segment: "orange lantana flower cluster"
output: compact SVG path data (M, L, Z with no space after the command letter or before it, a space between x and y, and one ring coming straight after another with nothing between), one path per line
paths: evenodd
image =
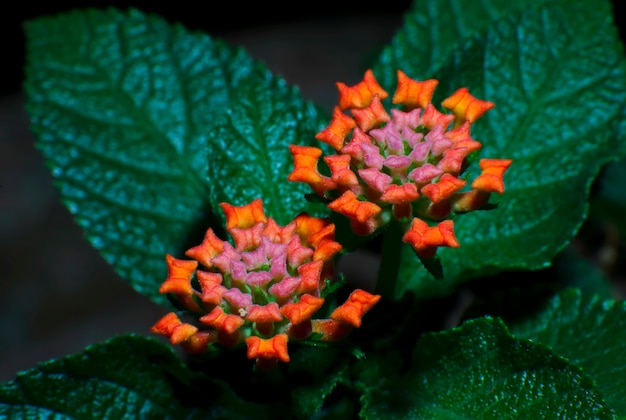
M454 247L460 246L454 234L454 222L448 219L452 212L461 213L483 208L487 203L491 193L504 193L503 175L512 161L507 159L481 159L479 163L482 173L469 184L463 175L468 165L467 156L481 148L482 144L469 136L471 125L495 104L477 99L463 87L441 103L451 113L441 113L430 103L438 80L415 81L401 71L397 71L398 85L391 102L402 107L387 113L381 102L389 95L378 83L370 69L361 82L353 86L337 83L339 91L339 104L335 107L330 125L316 135L317 139L330 145L338 153L322 157L330 172L329 177L319 172L318 165L322 152L321 148L293 145L289 147L295 163L288 180L307 183L315 192L326 200L330 209L349 218L355 234L370 235L394 218L406 225L403 241L409 243L420 257L433 257L439 246Z
M212 229L208 230L202 243L185 252L193 260L180 260L168 254L166 258L169 274L160 288L160 293L171 294L185 310L190 322L183 322L175 311L167 314L152 327L151 331L169 337L172 344L180 344L188 353L204 353L214 344L231 347L246 343L248 358L255 359L258 366L264 369L271 368L279 361L286 362L290 360L287 344L290 339L300 340L315 337L320 340L334 340L344 337L352 328L360 326L362 316L376 304L381 297L358 289L352 292L345 303L335 308L326 319L311 319L325 302L323 291L333 276L333 257L343 248L334 239L335 226L326 219L317 218L302 213L286 226L280 226L270 217L266 217L261 199L257 199L246 205L238 207L225 203L220 204L226 216L226 229L233 239L234 245L217 237Z

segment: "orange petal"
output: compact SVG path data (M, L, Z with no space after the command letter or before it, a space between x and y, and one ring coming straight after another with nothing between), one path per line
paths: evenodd
M314 333L318 333L322 334L321 341L333 341L338 340L344 337L353 329L352 325L332 319L317 319L311 321L312 331Z
M482 174L475 179L472 184L472 188L485 192L495 192L500 194L504 194L504 188L503 175L512 162L512 160L506 159L481 159L479 163L482 173Z
M321 308L324 302L324 298L318 297L308 294L303 294L297 303L290 303L283 306L280 310L283 315L293 324L299 324L305 320L309 320L314 313Z
M197 327L190 324L182 323L174 312L170 312L162 318L151 328L151 332L169 337L171 343L175 345L180 343L188 339L198 331Z
M323 157L331 172L331 178L340 189L341 190L345 190L360 184L356 175L351 169L350 165L351 159L351 155L340 154L342 155L331 155Z
M217 341L217 335L215 331L198 331L193 335L186 340L181 343L181 345L186 352L190 354L202 354L208 350L208 345Z
M343 193L339 198L328 204L328 208L360 223L364 223L369 219L378 215L383 210L377 205L367 201L359 201L356 196L352 191L348 190Z
M322 269L325 261L319 258L318 260L312 261L299 266L297 270L301 280L297 290L300 293L318 293L320 285Z
M271 241L275 243L286 244L291 240L295 232L296 228L296 223L292 222L287 225L283 227L277 224L273 218L269 217L266 225L263 231L263 235Z
M339 91L339 106L342 110L350 108L362 108L369 105L374 95L378 95L382 99L384 99L389 95L377 82L371 69L368 69L364 75L364 79L357 84L350 87L341 82L337 82L336 84Z
M191 278L198 264L197 261L182 260L174 258L171 254L166 254L166 261L168 268L168 277L162 284L158 292L163 294L170 293L182 295L189 295L193 293L193 289L191 283Z
M389 184L385 189L383 193L380 197L380 200L392 204L404 204L411 203L419 197L419 193L415 184L411 183L406 183L401 185Z
M212 229L209 228L206 233L202 243L186 251L185 255L198 261L207 268L212 266L211 259L223 251L224 243L221 239L216 236Z
M494 103L488 101L480 100L471 95L466 87L462 87L456 91L453 95L441 102L443 107L452 111L457 118L456 126L460 126L463 122L468 121L472 123L475 121L486 112L494 107Z
M435 108L432 104L428 104L425 109L421 117L421 121L424 126L429 130L433 130L436 125L441 125L444 130L446 129L455 118L455 116L451 114L446 114L442 113Z
M288 175L288 180L294 182L300 182L307 183L318 195L323 195L324 191L335 188L334 182L329 178L320 174L318 170L318 163L319 159L322 154L322 150L318 148L305 146L290 145L289 149L294 159L294 170Z
M366 107L361 109L351 109L352 114L353 114L359 128L365 132L369 131L370 129L378 127L383 123L388 121L391 119L389 115L385 110L382 104L380 97L377 95L372 99L370 104Z
M219 203L226 216L226 229L228 230L234 227L244 229L249 228L260 222L266 222L267 220L264 212L262 200L260 199L256 199L251 202L242 206L234 206L228 203Z
M430 102L435 89L438 84L438 80L434 79L423 81L417 81L410 78L403 72L401 70L397 70L398 85L395 93L392 99L392 104L401 104L405 106L406 112L419 107L425 109Z
M425 258L432 258L435 254L438 247L443 246L457 248L459 244L455 237L453 229L454 223L450 220L446 220L440 223L436 226L431 227L425 222L418 218L414 218L412 224L411 228L407 231L403 237L403 241L411 245L418 255Z
M220 331L223 331L228 334L232 334L245 323L244 319L236 315L228 314L225 313L220 306L216 306L213 310L199 319L199 321Z
M468 120L458 127L448 131L445 133L445 137L454 142L454 148L466 148L468 154L477 150L483 147L481 143L471 138L470 133L470 129L471 125Z
M262 323L267 322L277 322L282 321L283 317L277 303L273 302L266 305L252 305L248 307L246 317L247 320L253 322L258 322Z
M345 303L336 308L330 315L331 319L332 319L346 323L358 328L361 324L361 319L365 313L369 311L380 299L381 295L373 295L361 289L355 289L348 298Z
M328 127L316 135L315 138L328 144L336 150L339 151L343 146L346 138L352 129L356 127L356 123L354 119L342 112L342 111L339 107L335 107L331 121Z
M466 185L466 181L460 179L448 173L444 173L438 182L429 184L421 188L421 192L428 197L429 197L432 202L437 203L449 198Z
M207 272L203 271L197 271L196 275L201 289L200 299L205 303L216 305L221 303L223 294L227 289L221 285L222 281L222 275L218 273Z
M243 229L235 227L231 228L229 232L231 235L235 243L235 247L237 251L249 251L257 248L260 244L262 235L265 225L262 221L249 228Z
M290 359L287 348L288 336L285 334L278 334L269 339L265 339L255 336L246 337L247 351L247 358L252 359L258 358L265 359L277 359L284 362L289 362Z
M320 218L308 215L308 214L303 212L296 216L293 221L296 225L295 231L300 238L303 244L308 244L311 237L319 232L331 224L329 218Z
M458 213L467 212L480 209L488 202L491 193L478 190L474 190L456 194L450 200L452 210Z

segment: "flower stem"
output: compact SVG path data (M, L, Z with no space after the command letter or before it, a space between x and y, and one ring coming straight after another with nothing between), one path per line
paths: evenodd
M401 224L396 220L391 220L383 234L382 248L381 255L381 260L376 287L376 293L390 299L394 299L395 290L398 277L401 260L403 230Z

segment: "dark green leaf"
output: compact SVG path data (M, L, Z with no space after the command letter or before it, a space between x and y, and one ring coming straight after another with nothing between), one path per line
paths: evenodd
M547 266L552 258L573 238L586 216L588 189L602 165L615 158L620 142L618 124L626 98L626 64L611 17L611 8L609 2L588 0L577 2L555 2L540 9L531 9L493 24L484 34L477 36L462 50L453 55L448 64L436 72L440 82L437 93L442 99L464 85L477 97L493 101L497 106L473 125L473 136L483 143L481 158L513 158L513 163L505 176L506 191L495 210L474 212L455 218L455 230L461 248L440 250L445 279L442 283L434 280L405 249L398 292L414 289L421 298L449 292L459 283L475 277L513 268L535 269ZM480 173L476 164L469 169L471 179ZM411 75L413 68L401 66Z
M547 2L546 0L524 0L520 1L498 0L465 1L460 0L420 0L414 2L412 9L407 13L403 27L394 37L390 45L384 49L374 70L377 78L385 86L392 86L396 80L396 69L411 70L412 77L423 79L432 77L435 71L452 57L456 50L463 46L472 36L483 33L497 20L509 15L516 14L525 9Z
M362 417L376 419L393 419L420 418L453 419L462 418L485 419L524 418L532 419L549 418L612 418L612 412L605 404L589 378L585 376L579 368L554 354L547 347L512 337L500 319L483 318L467 322L460 327L443 332L426 334L419 341L414 353L412 366L408 372L392 381L385 381L382 387L375 382L367 383L363 403Z
M291 393L293 410L292 414L296 418L310 419L313 415L319 414L327 397L338 385L349 381L348 374L348 365L346 357L334 348L323 348L303 347L293 353L289 366L292 392Z
M0 418L78 418L84 419L123 418L237 418L268 414L268 409L261 405L248 403L238 398L221 383L191 372L181 362L170 348L154 339L130 335L114 338L103 344L88 347L83 353L68 356L61 360L47 362L34 369L19 373L16 379L0 386Z
M44 155L65 203L85 232L88 239L125 280L140 292L161 303L167 302L158 292L158 285L166 278L165 253L181 255L184 250L199 243L206 229L212 225L218 230L216 201L223 199L242 200L263 192L285 189L284 211L279 212L275 193L268 201L271 210L279 219L303 208L297 200L299 185L286 182L288 143L300 134L307 140L315 122L315 113L278 79L270 78L266 69L254 65L242 50L235 50L205 35L190 33L182 27L134 10L124 13L113 9L103 10L86 9L29 21L26 25L27 45L26 89L27 105L38 147ZM264 163L263 177L251 176L252 162L239 174L234 170L235 160L225 170L218 158L230 153L244 153L242 140L251 140L258 166ZM254 135L249 138L229 137L228 141L239 142L238 148L223 149L226 138L218 137L228 125L243 121L247 125L237 126L239 135L253 129ZM206 179L208 169L231 179ZM281 101L289 99L289 106L274 105L266 101ZM270 127L255 119L273 117ZM297 118L306 118L303 127L297 125ZM252 106L259 96L266 102ZM283 149L277 150L281 140Z
M553 351L581 367L588 376L593 379L609 405L621 416L626 415L626 341L626 303L622 301L602 300L595 295L583 295L579 289L569 289L554 297L540 312L523 322L511 325L511 332L518 337L527 338L551 347Z
M313 106L303 101L297 90L287 86L284 80L274 77L268 73L261 77L256 74L239 82L235 88L237 96L236 105L227 110L227 117L211 139L208 177L213 187L212 201L215 205L224 200L234 205L243 205L262 197L267 216L273 217L279 224L286 225L300 212L323 213L325 208L323 204L310 202L304 199L305 194L310 192L310 187L303 183L290 182L286 179L293 168L293 159L289 151L289 144L319 146L315 135L326 121L321 120Z

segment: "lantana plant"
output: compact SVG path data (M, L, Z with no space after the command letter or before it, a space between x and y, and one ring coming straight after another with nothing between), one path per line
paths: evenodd
M26 106L37 147L46 158L62 199L95 248L135 290L163 306L163 315L141 333L118 336L73 355L39 365L0 386L0 416L11 418L387 418L617 418L626 417L626 304L614 276L620 265L599 265L590 257L598 226L625 235L626 191L621 185L626 147L626 60L609 1L534 0L451 3L417 1L392 40L355 80L336 82L337 104L330 110L314 104L240 49L139 10L83 9L27 21ZM375 285L342 273L341 260L360 250L377 261ZM618 262L622 249L611 248Z

